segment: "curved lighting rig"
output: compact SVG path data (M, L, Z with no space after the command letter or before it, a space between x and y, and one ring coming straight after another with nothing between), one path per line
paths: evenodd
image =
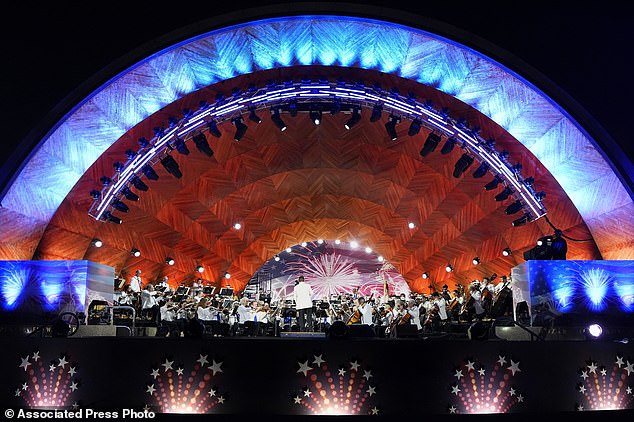
M396 89L388 91L376 86L370 87L360 83L318 81L286 82L280 84L271 83L262 88L250 87L245 91L234 89L231 96L227 98L221 96L212 104L203 101L197 111L183 110L183 116L180 120L173 117L169 119L168 128L155 128L152 139L141 138L139 151L126 151L128 160L117 168L115 174L105 182L99 195L91 194L93 201L88 214L100 221L107 221L114 207L129 190L129 185L136 186L134 182L146 175L144 171L160 162L174 150L181 151L184 143L208 131L218 138L217 124L226 121L233 121L247 113L252 114L261 109L269 109L274 116L282 112L295 116L298 111L326 113L351 112L362 107L373 109L379 108L393 119L409 119L417 129L408 131L408 135L414 136L422 125L447 138L446 143L458 144L469 158L478 160L486 171L491 173L522 206L528 221L533 221L545 215L546 211L542 203L543 193L534 191L532 178L523 179L520 165L510 165L507 151L498 152L491 141L481 137L478 130L469 128L465 122L451 118L446 112L435 110L430 102L421 103L411 96L401 96ZM460 176L465 169L454 173L455 178Z

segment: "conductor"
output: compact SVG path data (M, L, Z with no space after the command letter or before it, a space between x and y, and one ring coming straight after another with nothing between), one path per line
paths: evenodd
M313 331L313 314L312 291L312 287L304 281L304 276L300 276L296 282L293 294L295 302L296 310L298 314L298 319L299 331L304 332L309 331Z

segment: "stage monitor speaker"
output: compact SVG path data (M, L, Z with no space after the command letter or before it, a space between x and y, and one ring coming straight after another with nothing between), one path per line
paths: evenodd
M349 337L359 337L364 338L373 337L377 336L372 327L366 324L348 324L349 332Z
M406 324L402 325L397 325L395 329L397 338L415 338L419 337L417 325L413 324Z
M476 321L468 328L467 333L469 339L474 340L487 340L489 336L489 326L481 321Z
M344 321L338 320L332 323L328 329L328 337L332 339L338 340L347 338L349 333L349 327Z

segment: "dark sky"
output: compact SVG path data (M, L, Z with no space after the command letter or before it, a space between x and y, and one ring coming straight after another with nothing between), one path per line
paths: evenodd
M121 57L165 34L224 13L235 12L232 6L253 7L250 3L209 1L197 2L46 2L41 5L23 1L12 3L13 11L5 14L2 30L3 79L2 98L3 145L2 164L17 144L61 102L84 82ZM634 7L611 1L592 2L589 7L580 2L552 2L410 1L403 5L367 0L347 4L368 4L398 9L451 25L475 35L505 50L534 68L578 102L633 157L629 146L632 121L630 99L634 94L634 85L631 81L634 47ZM256 3L261 6L280 3L275 1L264 1Z

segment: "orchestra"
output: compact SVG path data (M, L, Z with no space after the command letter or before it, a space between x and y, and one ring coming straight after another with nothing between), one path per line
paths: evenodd
M155 284L149 283L143 284L138 294L129 283L122 284L120 289L116 289L114 307L119 308L117 325L129 324L131 316L125 316L125 310L133 307L136 311L135 321L137 326L144 324L157 327L156 335L169 337L195 335L199 329L213 337L228 336L277 336L286 331L300 331L298 314L292 296L271 301L271 294L261 295L257 298L237 295L232 289L218 289L203 285L202 280L197 280L191 288L183 283L176 289L170 288L166 276ZM373 294L365 297L357 291L313 301L313 326L306 329L316 332L327 332L334 321L341 321L348 325L358 324L369 325L377 337L395 337L399 325L414 325L420 336L446 332L450 324L467 324L475 321L490 320L503 316L512 316L511 276L503 276L496 285L497 276L494 274L481 280L473 280L450 291L446 284L441 291L432 290L429 294L413 292L396 295L385 294L375 299ZM140 270L131 281L140 282Z

